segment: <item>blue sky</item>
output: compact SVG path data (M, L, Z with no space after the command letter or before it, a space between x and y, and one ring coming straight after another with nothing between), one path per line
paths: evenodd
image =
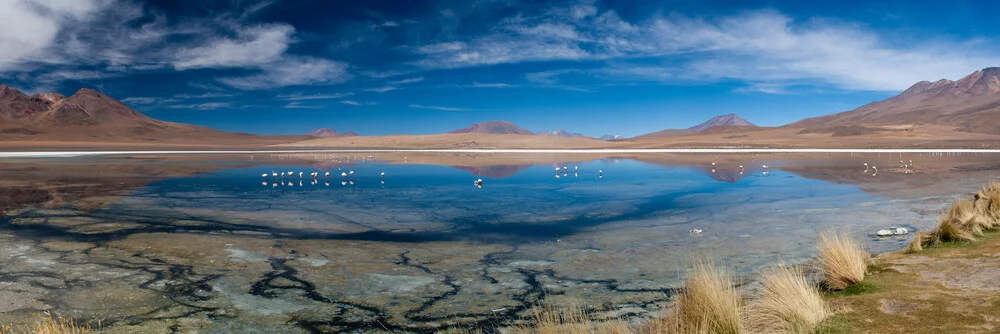
M31 92L57 91L69 95L81 87L97 88L144 113L160 119L261 134L299 134L322 126L369 135L439 133L487 120L506 119L533 131L565 130L595 136L608 133L632 136L669 128L687 128L718 114L735 113L759 125L777 126L807 117L843 111L894 95L920 80L957 79L983 67L1000 66L1000 30L995 17L1000 5L989 1L693 1L613 0L541 1L496 0L238 1L0 0L0 82Z

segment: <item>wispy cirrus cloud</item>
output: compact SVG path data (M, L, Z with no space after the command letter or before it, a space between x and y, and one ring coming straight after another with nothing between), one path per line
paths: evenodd
M371 106L378 105L378 103L374 102L361 102L353 100L345 100L339 102L342 104L354 106Z
M280 94L274 97L277 99L293 101L300 100L317 100L338 99L351 96L355 94L352 92L347 92L343 93L317 94L304 94L300 93L288 94Z
M325 107L325 105L312 105L302 104L301 102L297 101L292 101L283 106L284 109L320 109Z
M175 109L187 109L206 110L227 109L234 108L234 104L231 102L210 102L206 103L186 104L179 104L167 105L166 108Z
M382 86L384 87L379 87L364 89L364 91L383 93L395 90L399 89L398 88L393 86Z
M944 77L956 78L978 69L1000 63L1000 56L985 51L996 45L994 41L941 39L909 44L893 43L895 36L886 36L856 23L818 18L796 19L775 10L752 10L729 16L699 17L676 14L656 15L633 21L625 20L613 10L600 8L597 3L584 1L566 6L558 6L533 14L521 12L498 20L494 28L484 34L447 39L415 46L409 49L420 58L412 64L427 69L445 69L531 62L562 62L571 66L576 60L607 65L607 70L587 70L586 73L616 80L660 81L667 82L737 80L751 83L808 81L853 90L901 90L918 81Z
M420 82L424 80L424 77L416 77L414 78L410 78L399 80L389 82L390 85L402 85L407 84L416 83Z
M435 106L431 105L409 104L408 106L409 108L420 109L434 110L445 111L474 111L474 109L454 107Z

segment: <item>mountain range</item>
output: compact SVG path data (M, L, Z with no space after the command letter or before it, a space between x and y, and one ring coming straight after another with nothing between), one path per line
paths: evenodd
M972 73L957 81L942 79L935 82L923 81L917 83L898 95L884 100L870 103L853 110L830 115L806 119L787 125L788 127L820 128L813 132L822 132L822 128L839 129L848 126L903 125L927 124L938 124L954 126L959 131L995 134L1000 134L1000 67L990 67Z
M296 137L266 137L242 133L233 133L215 130L205 127L163 121L154 119L136 111L117 100L95 90L84 88L68 97L57 93L46 93L27 95L12 87L0 84L0 138L13 139L34 138L39 135L47 139L64 140L113 140L126 139L142 141L160 140L181 141L196 141L201 140L215 144L245 143L247 139L263 139L273 141L281 138L291 139Z
M716 116L702 123L686 129L667 129L639 136L635 138L642 139L650 139L698 134L710 130L741 130L757 128L757 126L733 113Z
M306 136L295 137L261 136L220 131L205 127L162 121L147 116L101 92L84 88L68 97L57 93L26 94L12 87L0 84L0 139L37 139L78 141L124 139L139 141L171 141L204 144L246 144L248 139L259 139L267 141L300 140ZM1000 67L989 67L972 73L956 81L942 79L934 82L921 81L897 95L887 99L870 103L850 111L802 120L775 129L798 129L800 134L830 133L834 136L854 136L886 131L900 131L924 124L944 125L959 131L1000 135ZM732 113L714 117L702 123L686 129L669 129L646 134L635 138L647 139L726 132L767 131ZM583 135L562 130L534 133L507 121L496 120L474 124L448 133L510 134L553 137L588 138ZM358 134L324 128L305 134L312 137L350 137ZM616 135L606 135L599 138L605 140L624 139Z
M305 135L313 137L325 138L336 137L347 137L358 136L358 134L354 132L349 132L351 131L341 133L329 128L320 128L305 134Z

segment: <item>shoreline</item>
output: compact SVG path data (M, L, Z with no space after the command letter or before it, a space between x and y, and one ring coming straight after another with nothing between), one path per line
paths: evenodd
M1000 149L763 149L732 149L719 148L715 149L327 149L297 150L168 150L158 151L154 150L142 151L34 151L0 152L0 158L40 158L96 156L145 155L193 155L216 154L298 154L321 153L474 153L491 154L502 153L559 154L631 154L654 153L805 153L900 153L931 154L1000 153Z

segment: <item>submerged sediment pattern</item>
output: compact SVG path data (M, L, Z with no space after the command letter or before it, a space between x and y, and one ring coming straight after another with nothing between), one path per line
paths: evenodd
M639 315L660 309L670 298L692 260L709 257L744 273L777 261L795 261L810 256L816 232L834 227L859 231L895 224L919 229L932 223L934 212L927 204L947 201L931 196L890 200L863 192L854 187L812 180L779 171L764 175L717 178L688 168L658 169L641 165L635 169L585 166L584 170L604 169L609 175L600 179L593 173L552 182L549 167L522 170L528 177L488 181L483 189L472 187L464 170L450 169L431 176L401 175L383 184L374 176L358 176L355 185L339 185L340 178L303 185L262 185L258 170L229 170L205 176L168 179L145 185L133 179L126 188L113 179L98 187L72 184L37 192L17 190L33 199L9 204L0 223L0 323L28 321L30 314L45 310L85 321L99 321L116 332L429 332L452 327L497 327L523 321L539 302L581 306L597 317ZM875 251L901 247L905 238L870 243ZM85 193L68 200L71 187ZM700 235L687 232L693 228L705 230Z

